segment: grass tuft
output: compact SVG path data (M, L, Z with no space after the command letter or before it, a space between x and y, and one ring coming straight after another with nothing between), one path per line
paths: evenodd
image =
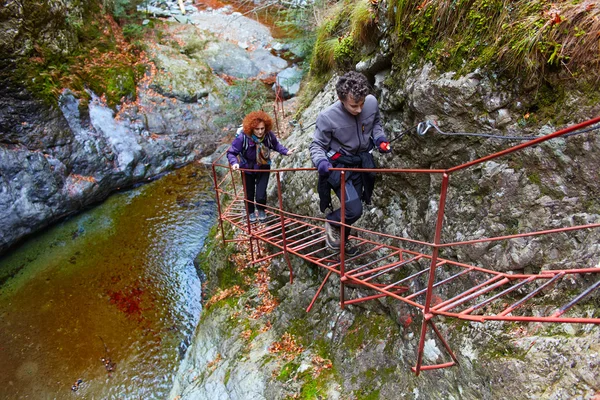
M574 78L586 73L588 78L597 80L600 57L598 50L598 32L600 28L600 6L590 1L569 1L549 2L542 0L527 1L489 0L461 0L454 2L438 0L396 0L389 10L389 18L395 22L394 38L397 51L407 54L409 62L430 61L443 68L456 70L460 73L487 66L509 71L528 80L536 79L548 72L560 71Z

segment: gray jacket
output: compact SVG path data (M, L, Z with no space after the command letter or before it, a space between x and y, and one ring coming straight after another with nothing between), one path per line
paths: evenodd
M313 137L313 141L309 147L312 161L316 168L321 161L327 160L327 152L331 150L345 155L357 155L358 153L371 150L374 143L379 139L387 140L381 125L378 104L376 98L372 95L367 95L363 108L359 115L354 116L347 111L339 100L319 114L317 118Z

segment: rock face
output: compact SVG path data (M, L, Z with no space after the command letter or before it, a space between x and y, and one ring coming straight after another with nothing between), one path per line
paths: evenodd
M89 103L89 115L81 116L79 112L79 101L66 91L60 98L60 112L30 99L3 109L5 123L12 121L7 131L2 132L2 145L0 149L0 172L2 177L0 195L0 251L5 249L20 238L66 215L79 211L84 207L104 199L110 192L148 179L194 160L198 156L216 149L217 136L207 123L197 121L202 112L198 104L198 115L189 115L188 122L179 107L158 106L147 123L142 122L146 114L137 114L132 110L127 111L130 118L115 119L114 112L96 98ZM166 125L170 118L179 120L176 124ZM20 132L11 128L21 126Z
M339 279L329 280L310 314L304 312L325 274L294 259L294 281L291 285L284 258L275 258L271 265L269 290L280 302L273 314L256 319L251 317L257 290L252 288L232 301L211 306L198 328L197 335L182 365L170 399L242 398L251 392L254 398L282 399L310 393L316 398L449 399L541 398L548 399L590 399L599 392L598 365L600 332L596 326L489 323L481 324L436 317L436 323L459 358L459 367L423 372L416 378L409 368L415 364L422 315L392 299L380 299L339 309ZM586 133L550 141L516 155L489 160L477 167L451 176L442 241L449 242L584 224L600 221L598 170L600 151L600 139L596 133ZM493 82L479 72L463 77L437 74L430 65L408 71L372 70L387 135L391 138L424 120L435 120L442 131L492 133L507 136L537 136L554 132L563 126L528 124L518 109L531 98L523 89ZM596 267L600 263L599 230L590 229L574 234L551 235L443 249L443 257L502 271L537 272L543 269ZM431 241L435 227L441 179L437 175L399 174L382 176L376 185L373 205L367 206L358 226L411 239ZM420 137L413 131L392 144L393 154L375 156L380 168L447 168L505 149L516 142L478 137L445 136L431 131ZM296 213L320 216L314 171L284 175L284 207ZM312 129L297 129L284 142L299 148L293 157L279 158L278 168L311 167L308 150ZM208 286L223 284L221 277L234 267L215 246L198 257L208 271ZM307 127L314 121L318 112L333 102L335 77L303 113L301 123ZM305 347L290 360L264 351L290 332ZM550 298L568 302L568 288L545 291L531 310L532 316L545 309ZM427 336L424 363L440 362L444 351L438 342ZM581 316L597 316L598 294L594 293L574 311ZM570 123L580 122L598 114L598 106L580 109ZM333 372L318 372L318 355L331 361ZM358 288L347 288L348 298L367 294ZM584 276L570 285L586 284ZM271 195L275 195L275 185L270 185Z
M184 53L195 60L200 60L205 63L217 74L241 79L252 78L263 79L274 78L277 73L283 70L288 66L288 62L272 52L279 54L283 52L284 48L278 48L278 44L273 41L269 28L254 20L232 10L231 5L215 9L210 8L202 10L195 9L190 0L185 1L186 15L182 17L176 1L155 3L166 9L159 11L156 6L138 8L140 12L147 12L152 15L169 16L170 20L187 25L171 31L173 35L179 37L184 45Z
M252 78L265 79L275 75L287 67L287 61L271 53L273 39L268 28L257 22L237 12L231 12L230 8L226 7L213 10L207 10L194 13L188 17L191 23L206 30L212 34L214 39L208 43L203 53L203 57L215 73L228 75L237 78Z
M221 136L213 121L221 116L221 93L226 84L214 75L206 63L180 53L170 42L153 48L149 55L156 67L138 87L138 100L134 103L121 105L117 113L107 107L95 96L84 115L80 114L79 101L68 91L62 94L57 108L39 101L12 80L6 68L2 75L5 84L0 97L1 109L0 116L0 253L23 237L63 217L103 199L112 191L145 181L214 151ZM201 32L193 27L171 25L171 29L201 38ZM6 61L7 69L11 61Z
M18 58L30 54L33 47L42 45L50 51L67 54L77 45L76 29L82 15L93 3L41 3L46 14L32 13L32 2L12 3L0 11L0 25L6 33L0 40L0 191L0 253L25 236L85 207L102 200L112 191L141 182L213 152L218 145L222 134L214 122L227 119L221 107L226 100L228 84L218 75L227 75L239 78L268 78L287 67L286 61L270 53L272 38L266 27L227 8L200 12L188 1L186 23L180 24L174 16L181 16L176 2L163 14L173 20L164 29L161 43L150 44L147 54L154 67L139 86L136 103L121 104L116 112L107 108L96 97L84 115L80 115L78 100L67 92L62 95L58 106L52 106L35 99L11 73ZM70 24L65 23L64 15L69 15Z

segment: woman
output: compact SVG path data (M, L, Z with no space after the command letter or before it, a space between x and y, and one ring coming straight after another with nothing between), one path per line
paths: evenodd
M283 155L289 156L293 153L294 149L289 150L280 143L272 131L272 120L264 111L255 111L248 114L243 121L241 134L237 135L227 152L227 158L233 170L237 170L240 168L252 170L269 170L271 162L269 151L273 150ZM249 214L250 222L256 222L255 207L254 200L257 204L258 218L263 223L266 218L264 207L267 197L267 187L270 173L245 171L244 177L246 188L247 209Z

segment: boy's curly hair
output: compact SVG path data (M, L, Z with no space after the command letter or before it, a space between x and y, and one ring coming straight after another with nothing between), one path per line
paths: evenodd
M256 128L262 121L265 125L265 133L271 131L272 127L272 119L268 114L263 111L254 111L248 114L247 114L242 123L244 133L249 136L253 134L253 129Z
M369 94L370 88L368 80L363 74L353 71L349 71L341 77L338 80L336 84L336 91L339 98L344 101L350 93L355 100L363 99Z

